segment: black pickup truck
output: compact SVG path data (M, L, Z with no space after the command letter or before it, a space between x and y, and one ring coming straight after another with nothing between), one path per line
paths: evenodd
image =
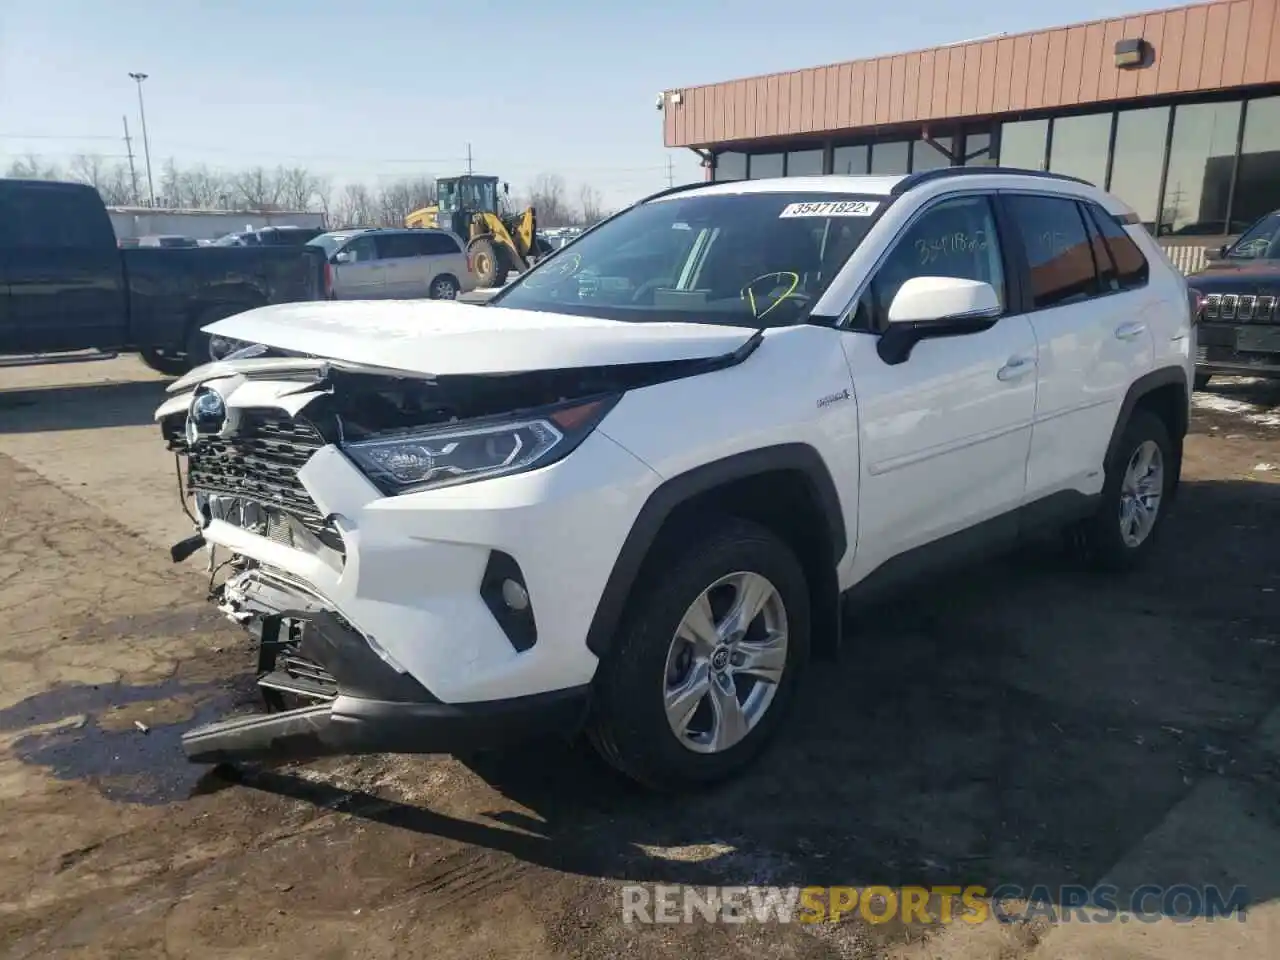
M0 355L67 352L84 350L137 351L150 366L166 374L177 374L216 357L229 346L214 342L200 328L226 316L266 304L317 299L323 294L324 255L318 248L303 246L210 247L177 249L149 248L120 249L103 202L95 189L81 184L0 179Z

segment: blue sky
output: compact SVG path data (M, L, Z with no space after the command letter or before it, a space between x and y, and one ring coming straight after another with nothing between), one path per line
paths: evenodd
M696 161L688 150L665 150L654 95L668 89L1144 10L1141 0L1089 0L1043 7L1005 0L976 4L931 0L881 4L810 0L662 0L610 4L596 0L544 0L534 3L433 0L0 0L0 170L27 153L64 164L75 152L122 156L121 115L138 135L137 100L128 71L146 71L145 95L153 165L166 159L229 168L286 163L329 174L336 183L461 172L468 142L478 171L504 176L518 192L540 172L560 173L571 186L591 182L613 206L665 186L669 157L678 182L698 177Z

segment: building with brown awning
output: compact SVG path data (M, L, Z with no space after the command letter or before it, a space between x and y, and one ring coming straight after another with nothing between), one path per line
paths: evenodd
M1165 248L1198 247L1243 230L1253 219L1280 207L1280 0L1219 0L1016 35L999 35L935 48L663 92L665 145L692 148L702 155L709 180L839 173L902 173L948 165L990 165L1051 170L1081 177L1111 190L1132 205Z

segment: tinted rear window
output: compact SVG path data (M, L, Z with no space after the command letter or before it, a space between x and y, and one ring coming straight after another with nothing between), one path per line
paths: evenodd
M0 245L21 248L66 249L99 249L116 246L117 242L109 220L96 193L90 190L71 189L58 185L25 184L0 190Z
M1014 195L1007 198L1009 209L1023 239L1029 268L1034 308L1040 309L1069 304L1097 294L1098 282L1093 255L1078 204L1071 198L1024 195Z
M1146 284L1149 276L1149 264L1136 243L1114 217L1101 208L1093 204L1087 204L1095 223L1104 238L1115 264L1117 281L1122 289L1130 289Z

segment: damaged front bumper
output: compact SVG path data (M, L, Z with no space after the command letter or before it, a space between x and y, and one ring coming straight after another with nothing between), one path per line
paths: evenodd
M258 568L238 574L224 585L222 609L260 638L259 683L276 712L232 718L188 731L182 738L183 750L192 762L213 763L259 760L304 760L330 755L385 753L462 753L499 747L541 735L568 734L578 729L586 713L587 686L501 700L446 705L410 675L395 670L356 629L305 590ZM280 709L286 698L304 703L291 709Z

